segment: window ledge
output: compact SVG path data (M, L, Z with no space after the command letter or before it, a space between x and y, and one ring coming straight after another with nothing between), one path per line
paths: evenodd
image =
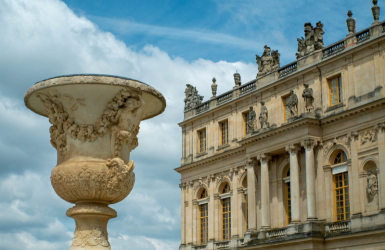
M337 104L333 106L327 108L325 112L329 112L345 106L347 106L343 103L339 103L341 104Z
M225 148L230 147L230 144L226 144L218 146L217 151L221 150Z
M205 150L205 152L198 153L195 157L196 158L197 158L207 155L208 154Z

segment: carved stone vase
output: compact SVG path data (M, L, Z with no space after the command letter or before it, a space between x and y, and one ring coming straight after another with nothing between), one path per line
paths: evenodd
M116 203L126 198L133 188L135 180L134 168L136 164L130 158L130 152L138 146L139 125L141 120L148 119L160 114L165 110L166 104L163 95L150 86L138 81L121 77L98 75L72 75L53 78L38 82L27 91L24 98L26 106L37 114L48 117L51 124L50 131L52 146L57 149L57 165L51 172L51 183L56 193L63 199L76 205L67 211L67 215L75 220L76 228L70 250L104 250L111 249L107 232L107 224L109 219L117 217L117 212L107 205Z

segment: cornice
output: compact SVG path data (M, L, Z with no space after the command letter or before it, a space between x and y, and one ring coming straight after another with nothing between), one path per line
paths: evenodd
M291 123L283 125L277 128L273 129L270 130L263 133L257 134L253 136L244 139L238 142L239 144L243 146L252 143L271 137L287 132L289 130L295 129L295 128L303 126L310 126L308 125L318 126L320 125L318 119L304 118Z
M246 149L242 147L238 147L236 148L219 154L203 159L196 162L191 163L187 165L182 166L174 169L176 172L181 173L185 172L189 170L206 164L212 162L225 158L229 157L242 152L246 151ZM239 166L239 164L236 165Z
M385 97L381 99L355 108L352 108L354 109L344 111L340 113L329 116L329 117L324 118L320 119L321 125L327 125L349 117L355 116L362 113L366 113L369 111L381 108L385 105Z

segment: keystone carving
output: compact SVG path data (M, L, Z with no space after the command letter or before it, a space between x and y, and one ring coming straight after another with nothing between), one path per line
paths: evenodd
M185 85L187 86L185 92L185 100L184 98L185 106L185 111L193 108L202 104L202 101L204 97L198 94L198 92L196 89L196 88L189 84Z
M280 66L280 55L277 50L273 50L272 52L269 46L268 48L265 44L263 54L261 57L257 55L256 54L256 59L258 66L258 72L257 77L262 76L273 71L277 70Z
M305 23L304 26L305 38L301 37L301 39L297 39L298 43L298 52L300 53L296 53L297 60L317 50L324 48L323 35L325 33L323 29L323 24L319 21L314 29L311 23Z

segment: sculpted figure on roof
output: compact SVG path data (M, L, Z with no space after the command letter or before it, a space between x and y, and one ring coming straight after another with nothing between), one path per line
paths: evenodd
M296 53L296 55L297 59L298 59L307 55L317 50L324 48L323 35L325 32L323 29L323 24L319 21L314 29L311 23L306 23L304 24L304 28L305 38L301 37L300 39L297 39L298 43L298 52L300 53Z
M262 56L261 57L257 55L256 56L257 63L258 65L258 73L257 77L261 76L276 70L280 67L280 63L279 59L280 55L277 50L272 52L269 46L268 48L265 44L264 48L264 52Z
M185 100L184 98L185 106L185 110L191 109L201 104L204 97L198 94L198 92L196 89L196 88L189 84L185 85L187 86L185 92Z

